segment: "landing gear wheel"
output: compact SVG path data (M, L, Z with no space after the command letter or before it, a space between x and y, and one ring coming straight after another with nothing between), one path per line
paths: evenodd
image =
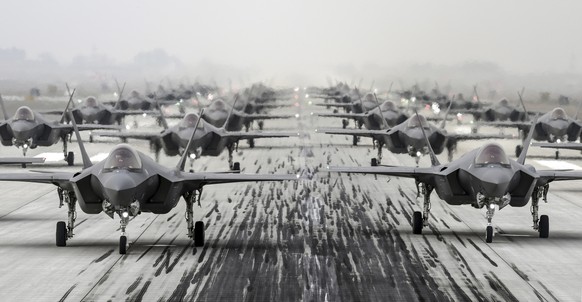
M56 225L56 246L60 246L61 247L66 246L67 234L67 230L66 223L63 221L58 221Z
M342 119L342 128L345 129L346 129L349 124L349 121L346 119Z
M196 221L194 228L194 244L196 247L200 247L204 246L204 240L205 242L204 233L204 223L201 221Z
M378 162L377 158L372 158L371 161L371 166L378 166Z
M22 163L21 166L22 168L26 168L27 167L26 163Z
M126 254L127 250L127 237L125 236L120 236L119 245L119 254L123 254L122 255Z
M248 143L250 148L254 148L255 146L254 138L253 140L252 138L248 140Z
M422 213L419 211L415 211L413 214L413 220L412 218L413 228L413 234L420 234L422 233L423 223Z
M559 152L557 149L555 152L555 158L556 160L559 159Z
M519 157L523 149L524 148L520 145L517 145L515 149L516 158L517 157Z
M66 160L68 165L69 166L73 166L74 164L74 154L71 150L70 152L68 152Z
M493 227L491 226L487 226L486 231L486 241L487 243L491 243L493 238Z
M238 162L234 162L231 170L236 171L240 171L240 163Z
M258 124L259 130L263 130L264 125L264 121L259 121Z
M357 136L353 136L353 145L356 146L357 146L358 142L358 137Z
M548 238L549 236L549 219L548 215L542 215L540 216L539 225L539 237L542 238Z
M94 138L93 135L90 135L89 138L89 142L92 143L94 142Z

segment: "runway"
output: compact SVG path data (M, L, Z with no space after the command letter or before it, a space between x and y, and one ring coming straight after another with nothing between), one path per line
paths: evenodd
M301 113L300 119L265 121L265 130L299 131L305 134L295 138L257 140L253 150L244 141L234 156L246 173L298 173L303 176L296 182L219 185L205 187L201 207L195 207L194 218L206 223L206 245L197 249L187 237L184 202L167 215L142 214L128 224L128 236L131 244L126 255L118 255L119 221L104 214L86 215L79 210L75 235L64 248L55 246L55 223L66 218L66 208L59 208L55 186L0 182L3 197L0 208L0 295L4 301L108 301L416 301L579 301L582 293L582 222L578 217L582 209L580 181L551 183L547 204L540 205L540 213L550 215L550 239L541 239L533 229L529 206L499 210L492 219L496 234L492 244L485 243L486 210L463 206L448 206L434 194L429 225L420 236L412 234L411 219L413 211L422 209L422 198L417 198L414 180L360 175L341 175L318 172L328 165L351 166L368 165L377 152L371 148L371 140L362 138L359 146L351 146L352 137L315 134L316 127L338 127L340 120L317 118L308 113L320 109L303 103L298 107L279 109L272 113ZM204 157L194 162L194 171L225 171L228 165L225 153L218 158ZM539 168L550 168L554 151L532 148L527 162ZM116 140L99 139L96 143L86 145L91 157L107 152ZM404 155L394 155L385 151L383 165L415 165L414 159ZM561 151L567 163L582 167L582 155L575 151ZM455 157L482 144L478 142L460 142ZM61 152L61 145L28 151L31 156L45 152ZM501 142L510 156L520 141L516 139ZM72 143L78 166L61 168L72 171L81 170L79 147ZM1 147L4 156L19 156L21 151L13 147ZM151 155L147 142L129 141L140 150ZM179 158L162 155L160 162L173 167ZM0 172L23 171L18 167L0 167ZM56 170L55 164L34 169ZM422 158L420 166L430 165L429 158ZM438 156L442 163L446 161L446 152Z

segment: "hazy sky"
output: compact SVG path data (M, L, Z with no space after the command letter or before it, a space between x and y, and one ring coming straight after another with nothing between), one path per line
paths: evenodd
M0 2L0 48L14 47L24 49L31 59L45 52L51 53L61 62L70 62L75 55L105 54L120 62L130 61L140 51L162 48L187 63L196 63L202 60L264 70L279 69L299 71L318 66L330 66L350 64L357 66L370 63L385 65L416 62L422 63L449 64L475 60L496 62L507 70L520 72L567 71L573 66L580 72L582 45L580 31L582 27L582 1L543 1L539 0L501 1L455 1L451 0L361 1L316 0L306 1L265 1L255 0L235 1L213 0L209 1L109 0L90 1L76 0L9 0Z

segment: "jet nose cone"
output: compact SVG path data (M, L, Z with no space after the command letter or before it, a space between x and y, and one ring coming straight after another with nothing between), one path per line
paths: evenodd
M513 173L507 173L510 171L500 171L499 169L491 168L485 168L485 169L480 176L480 191L487 197L503 197L508 192L510 183L513 177Z
M552 135L556 137L562 137L566 135L568 129L569 123L566 121L561 120L557 120L547 125L548 132Z
M11 129L14 137L17 140L27 140L31 138L32 134L33 126L26 122L22 122L18 121L11 125Z
M128 175L122 172L121 171L118 175L113 175L105 180L103 183L104 193L112 205L120 207L124 207L129 206L131 202L135 200L136 187L137 185L134 179ZM119 173L115 171L111 173Z

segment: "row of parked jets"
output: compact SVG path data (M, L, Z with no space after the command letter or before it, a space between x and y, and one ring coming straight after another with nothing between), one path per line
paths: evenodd
M14 117L0 124L0 137L3 145L14 145L23 149L55 144L59 139L63 140L65 157L71 162L65 145L74 133L79 146L83 165L81 171L7 172L0 173L0 181L13 181L51 184L56 186L61 205L67 205L69 221L58 221L56 227L56 246L65 246L74 235L77 205L87 214L105 213L111 217L119 216L121 233L119 240L119 254L126 254L128 246L126 228L130 220L143 212L165 214L177 206L182 197L186 203L187 231L195 246L203 246L205 241L205 227L203 221L194 221L193 209L195 204L200 204L203 189L206 185L241 182L276 181L296 181L306 176L291 174L253 174L241 173L240 164L233 161L233 151L241 140L251 140L267 137L285 137L301 135L294 133L251 131L247 125L256 119L269 119L269 114L256 115L236 109L242 94L234 96L233 105L220 98L196 113L185 113L177 126L169 127L160 100L147 100L156 106L147 109L160 120L163 130L155 132L130 131L116 125L117 119L106 125L91 123L81 108L71 108L75 90L69 93L69 101L59 121L49 122L26 106L19 108ZM543 239L549 237L549 219L547 215L539 215L539 202L546 199L550 182L582 179L582 171L558 170L539 170L526 163L526 155L532 140L542 134L559 136L549 132L563 121L565 116L556 114L554 110L545 115L533 117L525 130L524 143L516 160L510 159L500 145L492 143L480 147L446 163L440 163L436 155L445 148L453 150L458 140L469 139L500 138L505 135L484 136L474 133L464 135L448 133L444 130L451 104L447 109L440 126L435 126L415 110L410 116L388 114L396 107L388 101L380 102L375 94L371 93L358 100L361 112L356 112L354 103L351 112L369 129L318 129L318 132L372 137L379 153L367 167L328 167L323 173L355 173L414 178L420 195L424 197L423 210L414 212L412 219L413 233L420 234L427 225L431 206L431 194L434 190L442 200L452 205L470 204L476 208L485 208L487 212L486 242L492 242L494 234L491 220L496 210L507 206L522 207L531 202L533 227ZM80 135L81 130L112 130L91 134L126 139L144 139L149 141L156 156L150 157L124 142L113 147L105 159L95 165L91 162ZM203 155L218 156L225 148L229 153L229 171L205 172L186 171L186 162ZM381 150L384 145L393 153L405 153L417 158L424 154L430 157L431 167L387 166L381 164ZM168 155L179 155L179 160L173 168L159 164L156 159L161 149ZM119 98L112 107L104 107L113 114L125 114L126 108L121 108L122 92L120 88ZM297 95L283 96L274 94L270 102L298 99ZM98 107L95 99L87 98L85 107L91 104ZM322 92L311 98L327 98ZM291 119L294 115L273 117ZM132 92L130 99L139 95ZM324 103L324 107L335 103Z

